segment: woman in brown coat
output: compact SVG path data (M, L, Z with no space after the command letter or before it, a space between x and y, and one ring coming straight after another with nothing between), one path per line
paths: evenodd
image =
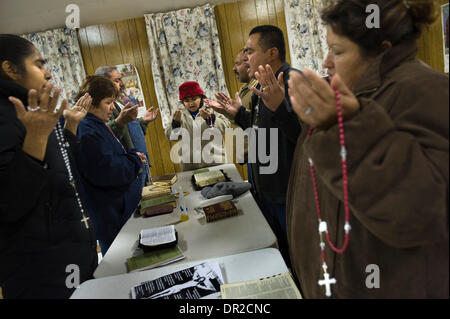
M449 240L448 236L449 168L449 81L447 76L430 68L415 58L417 50L416 41L424 25L435 20L435 1L366 0L342 1L324 11L322 17L328 27L327 41L330 51L324 63L331 79L331 86L311 71L303 70L306 80L297 73L291 73L290 92L292 104L304 127L296 149L287 198L288 236L293 270L300 284L303 296L307 298L323 298L326 292L336 298L449 298ZM380 11L380 28L366 28L366 6L372 3L377 4ZM339 91L342 108L346 156L341 157L341 145L334 88ZM343 176L348 178L349 228L346 224ZM347 232L350 240L345 244Z

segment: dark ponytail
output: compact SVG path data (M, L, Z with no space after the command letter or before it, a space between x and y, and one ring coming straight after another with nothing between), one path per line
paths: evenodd
M383 41L388 41L395 45L401 42L414 40L420 37L422 30L425 25L433 23L437 17L437 8L435 0L340 0L335 4L331 5L322 11L322 20L333 29L334 32L347 37L358 45L362 50L362 54L366 56L373 56L378 54L381 50ZM368 28L366 25L366 20L369 14L366 11L367 6L372 4L377 5L380 10L380 28Z
M4 61L8 61L16 68L16 72L22 75L26 73L25 65L24 64L24 60L34 52L35 48L33 44L29 41L19 36L7 34L0 34L0 79L11 80L11 79L3 70L2 65Z

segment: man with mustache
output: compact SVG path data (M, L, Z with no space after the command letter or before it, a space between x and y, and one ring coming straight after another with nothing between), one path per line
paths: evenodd
M288 85L289 73L292 69L286 61L286 51L283 32L277 26L267 25L254 27L250 32L244 50L244 61L248 66L247 72L250 78L256 78L259 83L255 88L250 88L253 93L251 111L247 111L237 92L234 100L221 93L216 94L220 107L212 106L216 111L228 113L234 118L235 123L245 129L253 127L257 135L257 140L263 137L260 132L265 131L266 135L265 141L258 141L257 145L261 144L266 146L266 153L270 153L271 148L277 147L278 154L276 154L277 168L274 173L264 173L265 169L271 165L258 159L255 163L250 163L251 179L255 198L277 238L281 253L289 266L290 263L286 235L286 193L294 151L301 128L297 117L292 108L288 94Z
M244 53L244 47L236 54L233 70L239 82L244 83L239 90L239 97L242 103L246 110L250 112L251 111L252 99L253 92L250 90L258 85L258 81L254 77L250 78L248 71L249 66ZM243 136L244 142L243 158L237 157L237 162L243 165L248 161L248 140ZM235 153L239 155L241 150L236 150L237 145L235 137L233 137L233 144L227 145L226 143L227 150L227 154L233 154L233 159ZM231 121L233 129L239 126L234 122L234 117L228 113L223 114ZM209 105L214 104L220 107L220 104L216 101L205 99L205 102ZM250 167L248 165L248 175L249 181L251 178ZM235 134L239 134L239 132L235 132ZM230 145L232 149L230 151Z

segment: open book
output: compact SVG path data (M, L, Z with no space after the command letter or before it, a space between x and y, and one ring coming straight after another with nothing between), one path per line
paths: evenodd
M295 283L294 282L290 273L284 273L262 279L235 283L222 285L221 288L222 299L303 299Z
M154 268L174 262L183 259L184 255L177 246L178 239L174 225L167 226L159 227L141 230L139 242L139 247L143 249L144 253L140 255L127 259L128 272L132 272Z
M176 236L175 225L168 225L170 226L165 226L146 229L141 230L140 235L140 245L147 247L155 247L169 244L169 246L172 242L175 246L177 240Z

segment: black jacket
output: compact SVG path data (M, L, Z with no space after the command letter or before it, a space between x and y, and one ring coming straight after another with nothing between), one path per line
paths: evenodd
M255 93L252 97L252 108L250 113L242 106L239 110L235 118L235 122L245 130L253 125L254 121L257 121L258 131L262 128L266 129L266 153L274 153L274 146L278 147L277 155L278 165L278 169L272 174L261 174L260 167L269 166L269 163L263 164L259 160L254 163L249 163L252 168L253 178L256 190L259 195L276 203L284 204L286 200L286 195L293 155L296 147L297 140L301 130L300 124L297 116L293 110L290 101L288 93L288 87L289 73L292 69L288 63L286 63L276 72L275 77L278 78L279 73L283 71L283 79L285 87L285 98L275 112L273 112L265 106L263 100L259 98ZM278 133L277 144L270 142L270 128L277 129ZM256 113L255 108L259 101L259 114L256 118ZM257 133L258 138L261 138L261 134ZM257 89L261 89L258 83Z
M14 107L8 100L8 96L16 96L27 106L27 90L9 81L0 80L0 283L5 298L68 298L72 293L74 288L67 288L66 281L70 286L78 282L77 269L79 269L79 283L91 278L97 264L96 242L91 227L87 229L81 221L82 215L77 204L74 190L68 181L68 176L54 131L49 137L44 162L32 158L21 150L26 133L26 129L17 117ZM65 136L71 147L76 147L76 136L64 129ZM73 173L76 165L72 164Z

